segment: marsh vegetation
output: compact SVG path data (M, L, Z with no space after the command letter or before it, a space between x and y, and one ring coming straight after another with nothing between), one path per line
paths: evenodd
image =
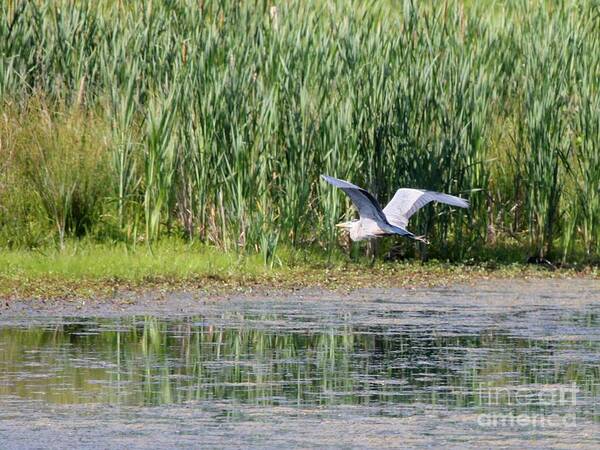
M338 176L366 187L384 202L399 186L420 187L468 197L473 207L467 212L431 207L412 219L411 231L428 235L433 244L427 251L404 242L403 254L457 260L491 258L522 262L529 256L590 263L598 262L600 237L600 7L596 1L522 2L354 2L293 1L274 4L267 2L204 1L92 2L7 0L0 7L0 246L5 249L64 247L67 240L150 246L168 236L217 248L221 251L257 254L269 265L277 261L278 250L314 248L328 255L341 247L334 223L353 214L348 199L318 181L321 172Z

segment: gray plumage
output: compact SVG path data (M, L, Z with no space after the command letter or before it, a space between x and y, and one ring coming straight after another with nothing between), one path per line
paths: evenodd
M342 190L349 196L359 213L359 220L341 223L339 226L349 231L351 239L356 241L381 237L395 234L426 242L424 238L416 236L406 229L409 220L412 215L430 202L435 201L462 208L469 208L468 200L442 193L417 189L404 188L398 189L390 202L382 209L375 198L366 190L346 181L324 175L320 175L323 179L332 185Z

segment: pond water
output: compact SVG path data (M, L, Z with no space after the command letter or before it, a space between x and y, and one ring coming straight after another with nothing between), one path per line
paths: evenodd
M5 317L0 323L0 448L69 446L148 447L163 445L226 447L270 446L388 447L440 445L568 446L575 444L594 446L600 437L600 304L594 290L576 305L553 302L551 295L530 293L507 302L489 300L491 293L439 291L413 293L386 291L362 294L361 298L327 298L327 293L315 293L307 297L232 300L206 303L203 314L165 316L146 315L107 317ZM494 298L502 298L502 291L493 291Z

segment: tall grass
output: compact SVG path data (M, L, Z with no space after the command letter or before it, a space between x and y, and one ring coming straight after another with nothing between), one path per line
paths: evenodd
M1 152L12 155L19 144L14 136L25 132L39 139L45 133L32 125L31 101L42 95L53 117L79 111L80 132L101 135L104 166L73 167L69 173L88 171L102 180L84 231L101 239L151 243L167 234L178 234L231 251L257 251L268 265L276 261L277 245L316 246L331 250L339 244L334 222L353 213L347 197L318 181L320 172L347 178L372 190L383 203L401 186L415 186L469 197L473 206L467 213L432 206L415 216L410 225L416 233L427 233L434 243L430 255L453 259L476 258L504 245L517 249L513 258L529 256L597 261L600 243L599 84L600 10L595 1L553 3L523 2L490 8L487 2L464 6L463 2L321 2L250 3L182 0L171 2L86 2L10 0L0 8L0 97L4 118ZM59 242L78 228L66 226L66 209L52 212L43 196L58 188L39 184L45 175L34 169L33 148L19 147L25 156L0 165L4 181L0 181L0 235L5 246L41 245L54 225ZM58 161L63 151L90 156L71 142L48 147ZM40 232L23 242L11 238L16 228L32 226ZM70 192L66 184L63 203ZM416 251L406 242L406 252Z
M90 233L101 218L103 211L103 203L108 194L109 177L108 150L103 138L108 131L92 117L79 110L65 111L59 114L52 113L43 99L36 98L29 101L27 109L18 115L9 110L5 112L5 120L0 127L8 138L7 150L4 154L5 192L2 202L5 208L3 236L6 242L21 243L30 221L38 222L41 230L47 226L55 232L43 238L50 241L55 237L59 247L63 247L67 234L80 237Z

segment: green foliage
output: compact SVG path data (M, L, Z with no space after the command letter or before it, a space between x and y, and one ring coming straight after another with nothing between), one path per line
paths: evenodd
M23 223L32 219L50 224L56 232L59 246L63 248L66 235L81 237L87 234L98 220L102 211L101 201L107 196L108 174L107 151L102 140L103 127L79 110L65 112L59 115L53 115L42 101L35 99L22 114L5 114L16 122L4 122L2 128L9 130L9 150L6 154L5 169L9 181L5 200L7 222L17 226L12 232L17 236L22 223L15 219L24 211Z
M227 278L233 274L243 273L249 276L263 273L262 261L258 256L241 258L234 254L224 254L217 249L200 245L189 246L177 240L163 239L150 252L143 248L132 250L125 245L97 244L84 241L67 240L64 250L44 250L36 252L20 250L13 250L0 254L0 277L19 279L38 279L45 276L54 277L58 280L79 280L86 279L123 280L135 282L151 278L160 278L185 279L200 274L207 277Z
M476 257L508 246L524 249L525 254L555 258L597 260L600 246L599 82L600 18L597 2L496 2L491 9L488 2L403 2L402 7L390 2L286 2L280 5L226 1L121 2L11 1L0 6L0 97L4 118L1 152L14 155L23 132L44 143L0 166L0 243L12 246L25 246L53 235L62 243L66 235L88 234L98 239L151 243L173 233L230 251L256 251L267 265L275 264L280 244L301 248L315 244L331 252L339 245L335 223L352 212L347 197L318 181L321 172L348 179L371 190L384 202L402 185L448 192L468 197L474 206L468 213L432 206L413 218L409 228L435 242L427 256L460 259ZM52 121L77 120L77 128L64 134L41 130L30 104L42 94ZM64 166L51 163L64 160L64 154L80 156ZM14 239L15 229L28 230L29 239ZM35 195L21 185L27 178ZM416 252L407 241L405 253ZM46 159L31 159L41 152Z

